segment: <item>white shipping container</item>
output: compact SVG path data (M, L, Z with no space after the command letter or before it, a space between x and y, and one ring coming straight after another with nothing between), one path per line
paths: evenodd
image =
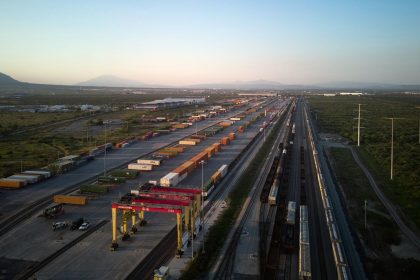
M225 165L222 165L219 169L222 178L227 174L228 170L228 165L224 164Z
M150 165L159 166L161 164L161 160L147 159L138 159L137 162L139 164L146 164Z
M288 204L288 211L292 211L295 212L296 210L296 202L294 201L289 201Z
M147 171L151 171L153 169L153 165L144 164L132 163L128 165L128 169L135 170Z
M188 175L188 174L186 171L184 174L179 176L178 183L185 179Z
M29 170L25 171L22 173L36 174L45 176L43 177L45 178L49 178L51 177L51 173L50 171L36 170Z
M194 141L180 140L179 143L181 145L196 145L196 142Z
M297 212L293 211L288 211L287 213L286 222L287 224L294 225L295 223L295 213Z
M130 193L134 195L137 195L138 197L139 193L139 190L131 190Z
M32 184L37 182L38 180L38 178L33 176L17 175L13 175L7 178L8 179L13 179L22 180L27 182L27 184Z
M160 185L163 186L168 187L172 186L176 186L180 180L179 179L179 175L180 174L171 172L172 173L169 173L160 179Z

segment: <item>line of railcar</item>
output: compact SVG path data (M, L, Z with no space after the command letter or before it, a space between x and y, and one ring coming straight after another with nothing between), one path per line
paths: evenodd
M299 280L307 280L312 278L311 270L310 245L309 233L308 216L308 210L306 205L300 205L300 222L299 229L300 227L299 236Z
M321 171L319 159L317 150L312 133L310 127L309 118L305 109L305 118L309 133L309 137L310 143L312 150L312 155L314 159L317 180L320 189L321 197L323 203L324 213L326 217L333 253L338 279L343 280L351 279L351 276L346 258L343 252L343 246L340 235L335 218L333 209Z

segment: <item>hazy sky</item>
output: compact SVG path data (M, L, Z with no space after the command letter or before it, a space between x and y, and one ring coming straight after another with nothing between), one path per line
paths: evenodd
M364 81L398 83L420 83L420 1L354 0L291 0L255 1L211 0L206 1L156 0L108 1L4 0L0 2L0 71L10 75L19 80L32 82L72 84L104 74L109 74L149 83L180 85L199 83L265 79L288 83L306 84L333 81Z

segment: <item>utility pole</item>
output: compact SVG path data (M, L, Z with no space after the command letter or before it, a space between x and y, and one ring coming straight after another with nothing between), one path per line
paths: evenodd
M192 258L190 259L194 260L194 236L195 226L195 222L193 219L192 224L193 222L193 228L194 228L192 232L191 241L192 254ZM191 213L190 217L193 218L193 208L195 207L191 207Z
M394 139L394 119L405 119L403 118L397 118L391 117L393 118L385 118L391 120L391 151L390 174L390 179L393 180L393 167L394 149L393 141Z
M418 137L419 135L418 139L419 145L420 143L420 116L419 118L419 124ZM415 108L420 109L420 106L416 106Z
M205 227L204 220L204 182L204 165L205 161L203 160L200 161L202 174L201 180L202 178L201 191L201 213L202 231L202 251L203 255L205 253L204 242Z
M360 145L360 121L361 115L360 110L361 104L358 104L358 110L359 108L358 113L358 141L357 139L358 143L358 148Z
M106 162L107 146L106 148L107 144L106 146L107 140L107 130L106 130L107 128L105 123L105 131L104 129L105 134L104 147L104 176L106 176Z
M354 119L357 119L358 123L357 128L357 146L360 147L360 139L361 139L360 135L361 125L360 127L361 123L361 106L365 104L358 104L358 117Z
M364 221L365 231L367 228L367 200L364 200Z

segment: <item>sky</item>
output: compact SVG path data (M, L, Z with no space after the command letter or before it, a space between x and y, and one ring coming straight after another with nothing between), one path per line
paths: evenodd
M0 71L22 81L38 83L73 84L102 75L113 75L150 84L171 85L180 86L184 85L264 79L289 84L314 84L335 81L346 81L412 84L420 84L420 1L358 0L277 0L273 1L221 0L195 1L169 0L82 1L30 0L0 0Z

